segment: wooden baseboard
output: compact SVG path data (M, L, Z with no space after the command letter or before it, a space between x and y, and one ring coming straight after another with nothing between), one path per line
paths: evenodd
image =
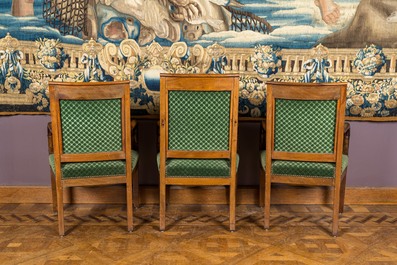
M319 187L304 187L282 186L275 186L272 190L272 204L316 204L331 203L332 193L330 189ZM222 187L171 187L169 194L169 202L175 204L226 204L228 200L228 192L226 188ZM125 188L121 185L101 187L82 187L66 189L64 199L66 203L94 203L98 204L107 203L111 203L118 204L125 203ZM51 191L50 187L35 186L0 186L0 203L51 203ZM359 187L348 187L346 190L346 204L397 204L397 187L385 188ZM241 187L237 189L237 204L258 204L258 187ZM158 188L154 186L142 186L140 190L141 204L158 204Z

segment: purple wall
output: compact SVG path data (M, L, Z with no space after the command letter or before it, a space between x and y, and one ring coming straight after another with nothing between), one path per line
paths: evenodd
M390 186L397 187L397 143L396 139L397 133L397 122L350 122L351 126L351 131L349 155L348 182L348 186L360 186L385 187Z
M43 115L22 115L18 116L0 116L0 186L15 185L49 185L49 171L47 149L46 127L51 117ZM397 186L397 143L396 139L397 133L397 122L382 123L378 122L351 122L351 135L348 176L348 186L365 187L363 186L378 187ZM258 157L257 142L259 131L259 125L251 123L241 123L239 130L239 152L241 159L239 174L239 184L246 185L256 185L258 181ZM152 122L144 122L140 128L140 153L141 157L140 166L140 182L144 184L157 184L157 171L154 156L156 149L154 138L156 134L155 129L156 125Z
M21 116L0 116L0 185L50 185L48 158L47 139L47 124L50 120L50 116L44 115Z

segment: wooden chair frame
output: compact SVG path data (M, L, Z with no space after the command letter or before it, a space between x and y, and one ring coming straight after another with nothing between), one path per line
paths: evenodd
M160 231L165 231L166 192L168 185L201 185L205 186L212 185L224 185L230 187L229 196L230 231L235 231L236 179L237 132L238 122L238 107L239 75L216 75L194 74L161 74L160 81L160 163L159 167L160 177ZM230 114L229 143L229 147L227 151L190 151L168 150L168 92L173 90L184 91L230 91L231 95ZM230 159L230 177L226 178L202 177L189 177L189 178L166 176L166 162L168 158L213 159Z
M265 179L265 192L264 196L260 196L264 201L265 206L264 213L265 220L264 225L265 229L269 229L270 216L271 183L277 183L316 186L328 186L333 187L334 191L333 202L333 215L332 234L336 237L338 230L338 218L343 209L347 167L342 173L342 154L344 146L344 137L348 139L348 135L344 130L350 131L344 125L346 97L346 89L347 85L344 83L295 83L267 82L267 106L266 129L266 171L262 173L262 179ZM332 154L303 153L283 152L274 151L275 102L276 99L302 100L337 100L334 150ZM296 176L274 175L271 173L272 163L274 159L314 162L331 162L335 163L335 178L327 178L304 176Z
M137 176L136 170L132 173L131 161L130 104L130 89L128 81L121 81L117 82L74 83L60 82L49 82L51 109L51 133L48 127L48 134L49 152L53 147L55 164L55 175L51 173L51 181L53 193L53 207L57 209L58 215L58 221L59 235L63 236L65 232L64 226L63 189L67 187L108 185L126 183L127 217L127 226L129 232L133 230L132 184L132 174ZM120 99L121 103L122 147L121 151L75 154L68 153L64 155L63 151L60 111L60 100L100 100L103 99ZM84 178L62 179L61 163L68 162L110 161L112 160L125 160L126 174L122 176L118 175L112 176L103 176Z

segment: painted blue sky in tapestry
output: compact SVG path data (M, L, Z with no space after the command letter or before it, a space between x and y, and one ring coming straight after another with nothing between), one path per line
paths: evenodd
M83 26L72 34L62 32L60 24L73 23L76 14L67 14L62 5L56 10L47 10L47 22L43 12L49 4L56 0L33 0L34 16L20 17L11 16L12 0L2 0L0 4L0 37L4 37L8 31L16 39L33 41L39 38L59 38L61 42L79 44L83 43L83 38L88 39L93 37L103 43L112 42L118 44L125 38L136 39L141 46L149 44L154 40L163 45L169 45L173 42L184 41L191 45L199 44L205 47L216 42L225 47L253 47L258 44L267 45L272 44L282 48L311 48L322 38L345 27L352 19L358 4L360 0L345 0L341 1L333 0L238 0L191 0L189 5L182 5L180 0L148 0L144 1L132 0L102 0L92 1L68 0L62 1L73 6L79 2L93 2L87 8L88 19ZM94 19L90 19L90 7L96 15Z

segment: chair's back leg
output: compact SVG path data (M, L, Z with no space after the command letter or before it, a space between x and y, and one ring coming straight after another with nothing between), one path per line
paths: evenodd
M140 203L139 186L139 177L138 170L136 167L132 173L132 177L133 199L133 206L136 208L140 207Z
M347 168L344 173L343 175L342 173L342 179L340 191L340 196L339 209L339 213L343 213L344 209L345 194L346 182L346 178Z
M265 173L261 165L261 161L259 161L260 169L259 168L260 176L259 182L260 180L259 189L259 200L258 204L260 207L264 207L265 197L265 178Z
M56 190L57 197L58 221L59 236L64 236L65 232L64 225L64 212L63 193L63 189L62 185L59 185Z

